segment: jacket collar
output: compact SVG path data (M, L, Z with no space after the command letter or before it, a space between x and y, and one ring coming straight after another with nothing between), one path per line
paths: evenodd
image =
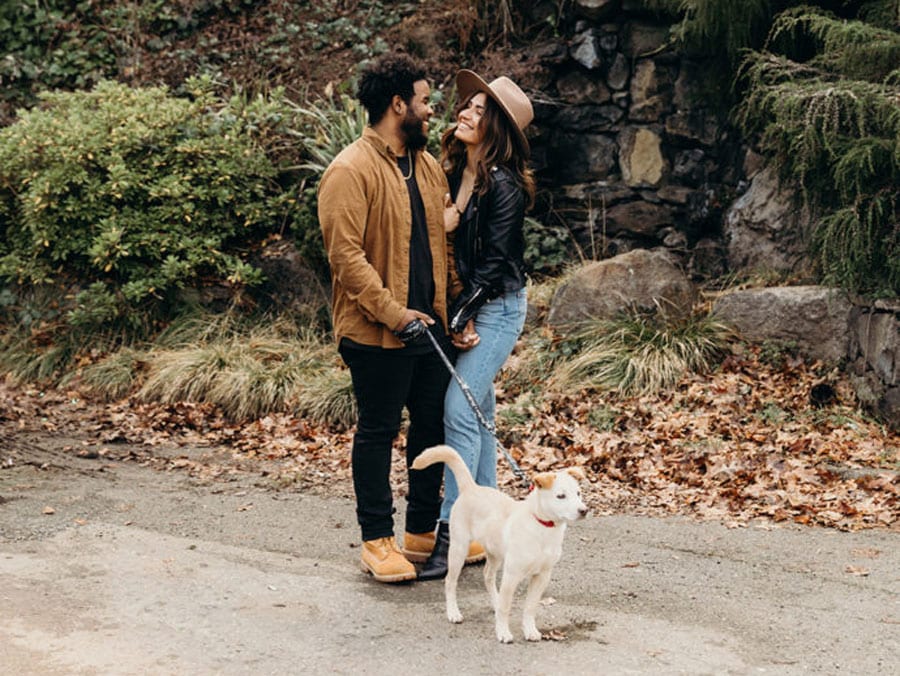
M379 153L392 162L396 162L397 156L382 136L370 126L366 126L363 131L362 135L362 139L374 147ZM414 151L418 153L419 151Z

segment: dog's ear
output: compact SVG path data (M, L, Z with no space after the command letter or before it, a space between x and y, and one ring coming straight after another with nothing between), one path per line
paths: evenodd
M578 480L581 481L585 480L586 476L582 468L578 466L566 468L566 471L569 475Z
M555 473L549 472L545 472L535 475L532 479L533 484L540 489L547 489L551 487L555 480Z

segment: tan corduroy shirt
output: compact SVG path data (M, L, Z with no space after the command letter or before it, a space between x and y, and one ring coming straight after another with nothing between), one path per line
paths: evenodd
M336 340L346 337L360 344L392 348L403 347L392 331L403 318L408 294L412 214L408 192L394 153L380 135L371 128L366 128L361 137L338 154L323 175L318 187L318 216L331 269L333 327ZM434 310L447 327L447 290L453 270L443 225L443 197L449 190L446 178L437 161L425 151L415 155L415 175L424 205L432 254L435 291Z

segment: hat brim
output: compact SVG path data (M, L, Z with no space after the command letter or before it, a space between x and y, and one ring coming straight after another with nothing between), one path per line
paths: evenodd
M530 151L530 145L527 138L522 129L520 129L513 114L507 106L493 91L487 82L474 72L467 69L461 69L457 74L456 79L457 95L460 102L465 101L478 92L484 92L503 112L517 139L526 153Z

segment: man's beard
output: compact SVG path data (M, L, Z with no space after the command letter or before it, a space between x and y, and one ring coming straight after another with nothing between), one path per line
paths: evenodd
M425 147L428 142L428 138L427 134L424 130L424 120L414 113L410 107L407 112L406 116L401 124L401 130L404 134L406 138L406 145L409 151L416 151Z

